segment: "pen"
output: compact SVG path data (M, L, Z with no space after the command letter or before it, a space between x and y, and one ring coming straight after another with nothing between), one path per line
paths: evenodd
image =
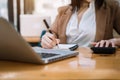
M44 19L43 21L45 24L47 28L48 29L50 28L46 20ZM52 34L52 32L53 31L49 30L48 31Z
M46 20L44 19L43 21L45 24L47 28L48 29L50 28ZM52 32L53 31L49 30L48 31L52 34ZM56 44L57 46L59 45L57 44ZM59 47L58 46L58 48L59 48Z

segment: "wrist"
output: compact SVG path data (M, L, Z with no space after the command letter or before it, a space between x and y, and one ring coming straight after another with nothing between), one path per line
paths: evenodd
M115 38L109 40L115 44L115 46L120 46L119 41L119 39Z

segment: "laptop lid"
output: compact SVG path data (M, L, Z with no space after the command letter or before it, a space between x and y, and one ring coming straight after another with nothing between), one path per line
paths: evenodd
M0 18L0 60L10 60L24 62L36 63L40 63L41 61L40 57L36 54L29 44L16 32L18 31L15 31L14 27L8 22L4 19L2 18Z

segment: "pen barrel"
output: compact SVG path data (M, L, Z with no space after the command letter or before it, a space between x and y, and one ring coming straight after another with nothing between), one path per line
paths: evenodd
M46 20L44 19L43 21L45 24L48 30L50 28Z

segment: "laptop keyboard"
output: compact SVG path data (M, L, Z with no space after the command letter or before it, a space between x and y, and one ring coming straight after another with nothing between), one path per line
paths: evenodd
M47 58L59 55L60 54L48 53L40 53L40 56L43 58Z

